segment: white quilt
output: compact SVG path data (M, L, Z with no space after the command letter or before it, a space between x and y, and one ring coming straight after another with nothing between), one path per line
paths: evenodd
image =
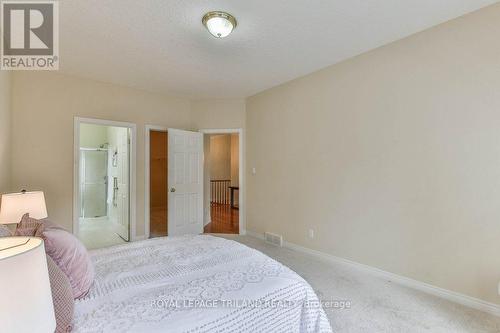
M88 295L75 303L74 332L331 332L331 327L315 293L307 282L291 270L258 251L233 241L205 235L168 238L157 238L109 248L91 251L96 273L96 279Z

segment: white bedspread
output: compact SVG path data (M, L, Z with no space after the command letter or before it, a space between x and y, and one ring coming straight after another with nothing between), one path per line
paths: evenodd
M91 251L96 273L96 280L88 295L75 303L74 332L331 332L330 325L316 295L308 283L291 270L258 251L233 241L205 235L169 238L157 238L109 248Z

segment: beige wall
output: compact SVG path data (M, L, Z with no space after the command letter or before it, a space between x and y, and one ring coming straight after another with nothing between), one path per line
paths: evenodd
M203 142L204 144L204 163L203 167L204 177L204 199L203 197L204 202L203 207L204 205L204 226L211 222L211 213L210 200L211 192L210 183L209 160L208 156L210 156L210 135L205 133Z
M9 192L11 189L11 181L10 177L11 171L11 95L11 76L10 72L4 71L0 71L0 193Z
M244 99L233 99L219 100L198 100L192 102L192 112L191 110L193 128L198 129L245 128L245 111L246 107Z
M223 134L219 135L209 135L210 141L209 168L210 179L215 180L226 180L231 179L231 136L228 134Z
M230 153L231 161L231 178L230 176L232 186L238 186L239 184L239 135L236 133L232 133L231 136L231 142L230 140L231 148L231 155Z
M72 223L73 169L73 120L75 116L130 122L137 123L137 232L139 236L144 234L144 124L151 124L181 128L191 128L190 101L172 96L159 95L129 88L47 72L18 72L13 75L13 90L12 94L13 112L12 127L13 137L12 172L13 188L43 189L46 193L46 197L50 218L71 229Z
M259 233L269 231L284 235L285 240L495 303L500 304L497 287L500 276L499 256L500 252L500 52L500 4L480 11L256 95L247 100L247 171L256 166L257 175L247 174L248 229ZM308 229L315 229L315 239L308 239Z

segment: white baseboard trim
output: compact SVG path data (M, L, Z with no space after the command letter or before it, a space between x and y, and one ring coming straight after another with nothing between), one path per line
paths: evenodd
M142 235L140 236L135 236L133 239L133 241L139 241L147 239L146 235Z
M284 240L283 245L284 247L298 252L305 253L330 262L347 265L377 277L420 291L478 310L500 317L500 305L492 303L463 294L438 287L406 277L389 272L367 265L356 262L319 251L307 248ZM246 235L264 240L264 235L247 230Z

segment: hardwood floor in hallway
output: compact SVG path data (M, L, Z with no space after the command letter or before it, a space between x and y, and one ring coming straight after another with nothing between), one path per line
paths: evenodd
M204 228L204 233L214 233L235 234L239 234L239 209L231 208L230 205L220 204L211 204L211 223L207 224Z
M157 237L163 237L168 235L168 225L167 221L168 217L168 212L166 207L152 207L150 211L150 238Z

